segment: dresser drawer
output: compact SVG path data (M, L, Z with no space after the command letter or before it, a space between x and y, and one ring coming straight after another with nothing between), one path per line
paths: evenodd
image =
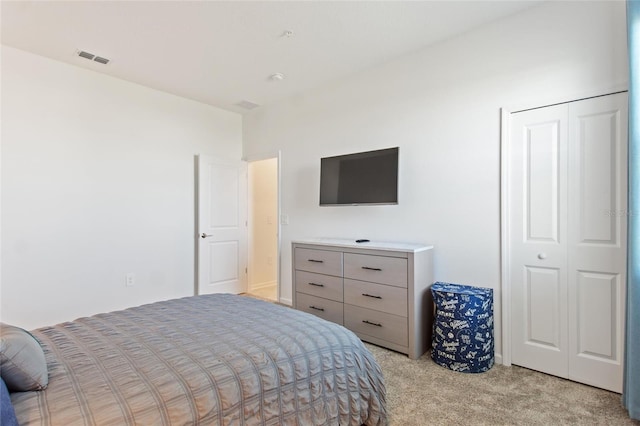
M350 253L344 253L344 277L364 281L386 284L401 287L407 287L407 259L403 258L369 255L365 255Z
M301 248L295 248L295 269L300 270L330 275L339 276L343 276L343 271L342 252Z
M299 292L341 302L343 301L343 279L339 277L297 270L295 271L295 287L297 292Z
M343 325L344 324L343 317L343 305L342 303L298 292L296 294L296 309L313 314L326 320Z
M407 318L351 305L344 304L344 326L355 332L371 336L402 346L408 346L408 327Z
M405 317L407 316L407 289L399 287L347 279L344 279L344 302L349 304L358 306Z

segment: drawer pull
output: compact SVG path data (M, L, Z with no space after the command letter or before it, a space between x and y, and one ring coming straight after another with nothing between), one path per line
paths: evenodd
M309 308L319 311L325 312L324 311L326 310L323 308L319 308L312 305L310 306L309 307Z
M363 265L362 269L374 271L382 271L382 269L380 268L375 268L364 266Z
M323 260L309 259L308 260L309 262L318 263L324 263L324 261Z
M371 322L367 320L363 320L362 322L367 324L379 327L382 327L382 324L378 323Z
M317 283L311 282L308 283L308 284L313 286L320 287L324 287L324 284Z
M365 293L362 293L362 296L378 299L382 299L382 297L380 296L373 295Z

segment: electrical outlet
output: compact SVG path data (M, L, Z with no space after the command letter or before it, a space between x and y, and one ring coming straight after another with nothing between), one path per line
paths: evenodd
M285 214L281 214L280 219L281 226L282 225L289 225L289 215Z
M131 287L134 286L135 282L135 274L131 272L125 275L125 283L127 287Z

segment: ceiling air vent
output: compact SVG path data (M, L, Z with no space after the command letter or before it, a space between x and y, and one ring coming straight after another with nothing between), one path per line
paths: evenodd
M95 55L85 51L79 50L76 52L78 56L89 60L103 64L107 65L110 61L109 59Z
M95 56L95 55L92 54L88 52L83 51L79 51L78 54L78 56L91 60L93 60Z
M251 110L260 106L259 104L247 100L243 100L239 102L236 105L248 110Z

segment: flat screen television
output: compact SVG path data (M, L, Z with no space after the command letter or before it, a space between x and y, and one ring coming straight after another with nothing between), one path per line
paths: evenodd
M320 185L320 206L345 205L398 204L398 159L399 147L330 157L321 158Z

